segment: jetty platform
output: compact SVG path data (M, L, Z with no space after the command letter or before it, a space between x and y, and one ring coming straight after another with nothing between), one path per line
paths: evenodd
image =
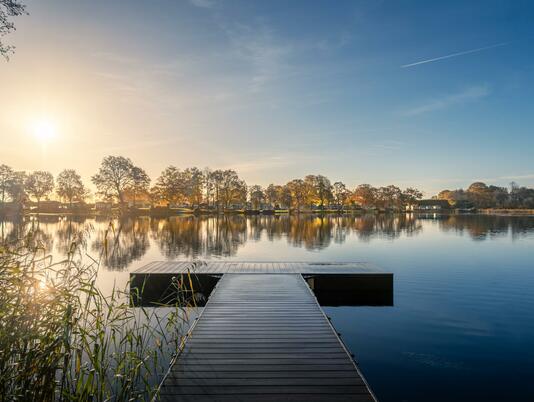
M353 358L320 306L309 282L316 276L340 276L347 279L372 278L371 283L390 284L392 293L393 275L379 271L377 267L364 263L298 263L216 262L212 263L182 262L154 262L135 271L131 275L174 275L186 273L218 276L217 281L200 315L191 328L183 348L163 380L159 390L159 401L259 401L377 401Z

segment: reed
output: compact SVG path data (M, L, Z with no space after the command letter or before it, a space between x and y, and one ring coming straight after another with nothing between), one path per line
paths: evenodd
M131 307L130 298L135 297L127 289L114 288L109 295L102 293L96 283L100 262L113 246L114 226L110 224L100 259L93 259L85 253L83 232L74 236L66 258L60 261L53 261L31 228L21 240L0 246L0 401L14 400L59 401L114 401L151 400L155 395L159 380L167 369L169 360L179 349L181 342L189 327L190 317L187 310L194 302L192 290L183 286L187 281L177 279L173 283L174 298L165 308Z

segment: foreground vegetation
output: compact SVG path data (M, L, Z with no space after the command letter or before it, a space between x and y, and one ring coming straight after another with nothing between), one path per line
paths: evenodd
M83 232L73 236L65 260L56 262L45 253L45 249L34 229L30 229L23 239L0 245L0 350L0 400L44 400L77 401L82 400L109 401L149 400L156 394L158 381L168 367L169 355L177 351L188 327L188 316L186 308L191 300L191 294L182 285L183 281L177 280L174 287L176 299L163 316L152 309L130 307L128 290L113 289L112 294L103 294L95 284L100 261L91 259L83 253L85 236ZM105 234L107 241L100 258L105 258L108 246L112 247L114 227L110 226Z

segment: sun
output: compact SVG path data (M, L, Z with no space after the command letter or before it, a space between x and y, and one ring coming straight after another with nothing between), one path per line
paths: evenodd
M55 124L52 120L43 118L35 121L34 122L31 128L32 133L35 139L42 143L46 143L55 138L57 134L57 128Z

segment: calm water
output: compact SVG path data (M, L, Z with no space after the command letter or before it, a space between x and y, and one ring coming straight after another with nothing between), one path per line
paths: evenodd
M116 251L107 258L99 277L100 285L104 290L127 281L129 271L153 260L200 258L204 259L328 261L370 261L395 274L394 307L331 307L325 308L348 346L355 354L365 376L381 401L534 401L534 217L449 216L420 218L406 216L301 218L236 216L225 218L176 217L168 220L143 218L113 223L118 236ZM38 228L40 236L51 252L59 257L67 248L73 232L89 227L88 254L97 255L102 248L104 231L108 225L107 220L42 218L37 222L2 222L1 237L15 237L32 225Z

